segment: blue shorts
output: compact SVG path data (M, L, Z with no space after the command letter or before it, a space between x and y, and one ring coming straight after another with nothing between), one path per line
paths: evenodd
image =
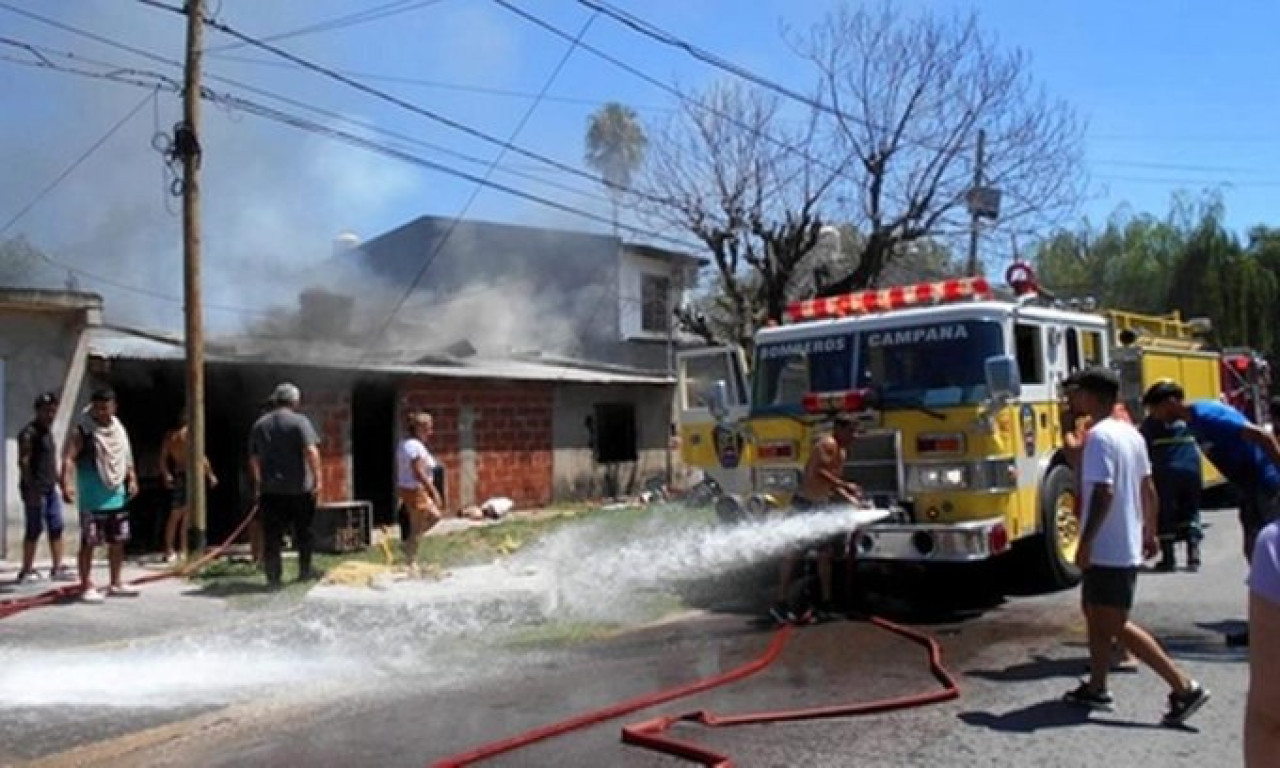
M44 491L35 492L35 504L27 503L31 500L26 493L22 494L24 502L25 522L25 541L30 542L37 541L43 532L47 529L50 542L61 539L64 528L61 500L57 488L55 487Z

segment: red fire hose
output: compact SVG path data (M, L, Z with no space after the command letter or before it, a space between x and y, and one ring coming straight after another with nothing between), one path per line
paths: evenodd
M722 715L706 711L697 711L677 716L659 717L622 727L623 742L718 768L732 766L730 757L693 743L666 736L665 732L677 722L694 722L710 727L728 727L740 725L862 715L921 706L958 698L960 688L942 662L940 646L934 637L873 616L870 621L877 626L905 637L928 649L930 671L942 686L940 690L876 701L791 710ZM431 768L451 768L468 765L557 736L672 700L681 698L743 679L765 668L779 657L791 634L791 627L781 627L761 656L737 668L677 688L657 691L500 740L435 762Z
M127 582L131 585L142 585L170 578L189 576L223 554L228 547L239 537L254 517L257 511L256 503L236 528L221 545L208 551L200 558L178 568L146 575ZM35 595L25 597L0 600L0 619L4 619L33 608L51 605L77 596L83 592L83 587L79 584L70 584L65 586L50 589Z

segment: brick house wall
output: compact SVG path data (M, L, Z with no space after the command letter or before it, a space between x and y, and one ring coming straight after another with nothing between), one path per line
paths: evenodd
M304 390L304 399L299 410L311 419L320 439L321 469L323 484L323 492L319 500L323 502L333 502L346 501L352 499L352 486L351 427L352 415L350 390L322 389Z
M401 423L405 409L425 410L433 415L435 432L429 448L445 468L447 514L494 496L510 497L520 508L550 504L553 497L553 459L552 440L553 384L542 382L515 382L480 380L412 378L401 384Z

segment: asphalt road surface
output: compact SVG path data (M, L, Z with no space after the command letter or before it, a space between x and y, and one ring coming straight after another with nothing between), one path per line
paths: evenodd
M367 637L333 645L329 630L295 608L237 610L183 594L176 584L157 588L103 620L103 607L75 606L31 611L0 624L0 765L423 766L453 754L649 692L679 685L735 667L763 653L774 633L747 614L725 604L606 640L573 643L525 641L493 644L463 635L420 645L413 615L375 621L354 613L343 620L368 625ZM672 733L727 754L740 766L941 766L1235 765L1240 763L1240 736L1247 669L1244 651L1226 647L1222 635L1241 628L1245 605L1244 572L1234 511L1211 511L1202 571L1142 575L1134 618L1157 635L1182 665L1214 692L1213 700L1182 729L1162 728L1165 687L1150 671L1113 677L1116 712L1090 715L1059 702L1081 673L1086 659L1077 592L1004 598L979 574L933 583L931 611L907 615L915 627L936 635L963 692L957 701L876 715L721 728L680 725ZM621 743L620 728L627 723L702 709L733 714L851 703L937 690L922 648L865 621L841 621L798 629L776 663L743 681L558 737L485 762L497 766L674 766L688 763ZM83 707L13 691L13 667L39 665L43 654L50 654L50 679L80 681ZM210 659L253 670L241 680L197 678L175 691L163 683L163 664L209 664ZM117 680L85 659L115 660L123 647L137 675L156 674L154 702L127 677ZM286 627L298 650L283 655L270 651ZM180 624L183 631L168 641L161 632ZM44 678L36 671L28 687L39 689Z

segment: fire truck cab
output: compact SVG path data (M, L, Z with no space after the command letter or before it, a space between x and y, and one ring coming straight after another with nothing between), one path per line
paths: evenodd
M862 429L848 451L844 472L875 505L892 510L888 521L861 529L853 541L858 561L892 563L962 563L983 561L1017 551L1036 582L1048 588L1068 586L1079 578L1074 559L1079 534L1075 476L1062 451L1064 433L1070 429L1063 405L1062 381L1074 371L1092 365L1115 366L1124 381L1122 396L1140 419L1137 402L1145 385L1162 376L1178 376L1192 398L1218 396L1217 356L1188 339L1161 346L1168 336L1138 323L1145 316L1101 313L1051 300L1040 292L1028 267L1023 268L1010 293L998 296L985 278L965 278L796 302L788 308L789 323L760 330L756 338L748 417L728 429L745 436L752 495L784 505L798 486L813 438L838 412L856 412Z

